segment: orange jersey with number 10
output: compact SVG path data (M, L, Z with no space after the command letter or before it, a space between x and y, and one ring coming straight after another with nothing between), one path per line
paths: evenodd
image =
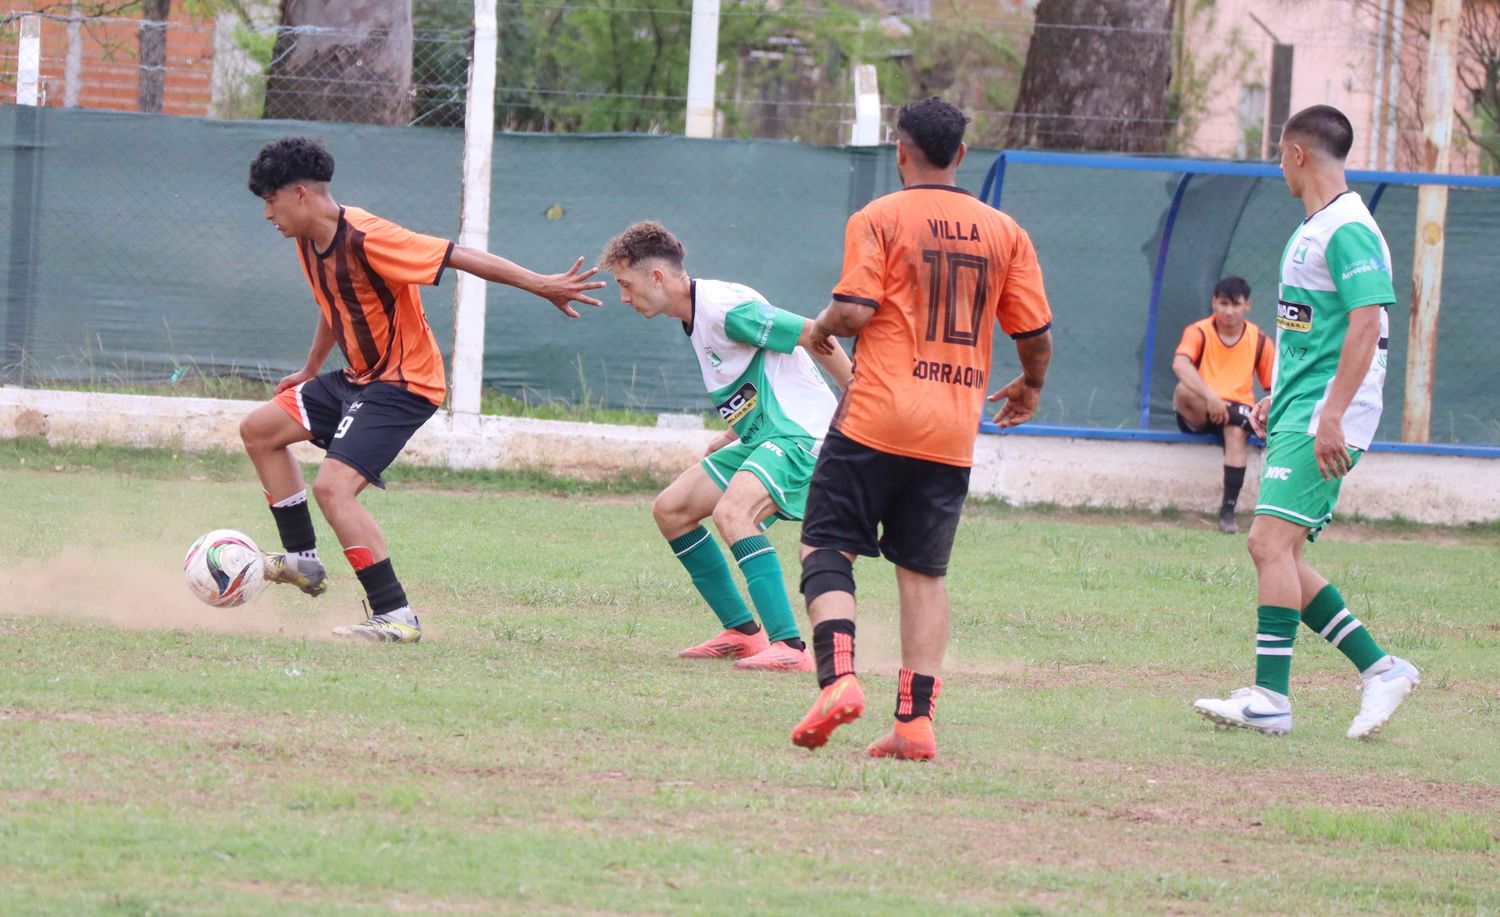
M875 450L962 467L970 467L989 380L994 324L1015 339L1045 333L1052 322L1040 268L1029 236L1008 216L954 186L919 185L876 199L847 222L843 271L832 298L870 307L876 312L855 339L854 376L832 425L842 434Z

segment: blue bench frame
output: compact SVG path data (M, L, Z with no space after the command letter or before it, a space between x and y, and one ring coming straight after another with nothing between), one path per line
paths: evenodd
M1149 430L1149 407L1161 293L1176 217L1193 175L1224 175L1281 179L1279 165L1257 162L1238 162L1184 158L1014 150L999 152L987 171L978 197L999 210L1001 204L1007 164L1050 165L1113 170L1180 173L1166 217L1154 270L1144 343L1139 404L1139 428L1135 430L1029 425L1007 432L1023 434L1094 439L1164 442L1217 442L1213 436ZM1369 200L1369 209L1374 213L1388 185L1440 184L1455 187L1500 189L1500 176L1476 176L1410 172L1354 170L1347 173L1349 182L1374 183L1376 187ZM1369 451L1500 458L1500 446L1376 442ZM980 432L1000 433L992 424L983 423Z

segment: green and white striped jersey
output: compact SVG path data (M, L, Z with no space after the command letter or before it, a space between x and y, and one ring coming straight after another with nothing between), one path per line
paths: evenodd
M706 389L721 418L735 430L743 442L754 443L777 437L806 437L815 441L809 449L816 454L837 406L836 397L808 353L797 344L806 319L772 305L754 289L738 284L714 280L692 281L693 316L683 327L693 344Z
M1356 193L1347 191L1304 221L1288 242L1282 257L1277 322L1276 368L1267 431L1316 434L1330 386L1337 369L1352 310L1371 305L1380 305L1380 341L1369 367L1342 420L1348 447L1368 449L1380 420L1389 340L1389 319L1384 305L1395 303L1388 246L1367 207Z

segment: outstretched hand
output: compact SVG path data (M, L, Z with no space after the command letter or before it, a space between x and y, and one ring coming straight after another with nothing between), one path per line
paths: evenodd
M597 307L601 305L600 300L584 295L585 291L606 287L605 281L589 281L599 270L598 265L581 271L584 259L581 255L567 273L544 275L535 293L548 301L570 318L579 318L579 313L570 303L577 302Z
M987 397L987 401L993 403L1002 401L1006 402L993 419L994 424L1003 429L1016 426L1029 420L1034 416L1039 406L1041 388L1027 385L1023 376L1018 376L1002 389Z

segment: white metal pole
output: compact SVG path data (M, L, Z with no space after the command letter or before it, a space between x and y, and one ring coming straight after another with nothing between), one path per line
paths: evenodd
M1439 308L1441 301L1445 228L1448 193L1447 185L1425 184L1419 187L1402 436L1406 442L1428 442L1430 437L1432 388L1435 374ZM1456 77L1456 52L1462 0L1433 0L1423 111L1424 135L1421 171L1440 173L1449 172Z
M497 0L475 0L475 37L466 104L460 228L458 245L484 250L488 250L492 158L494 135L494 106L498 45ZM487 284L482 279L458 272L456 285L451 410L456 417L462 415L477 419L480 409L483 369Z
M37 106L39 101L40 71L40 51L41 17L33 14L21 16L17 68L16 101L18 105Z
M715 89L720 5L719 0L693 0L690 43L689 74L685 132L687 137L710 138L715 135Z
M64 76L64 106L69 107L78 107L81 90L82 51L81 19L78 14L77 0L73 0L70 9L70 16L67 27L67 49Z
M853 76L855 91L855 118L850 141L850 146L874 146L880 144L880 98L878 84L878 74L875 65L864 64L856 67Z

